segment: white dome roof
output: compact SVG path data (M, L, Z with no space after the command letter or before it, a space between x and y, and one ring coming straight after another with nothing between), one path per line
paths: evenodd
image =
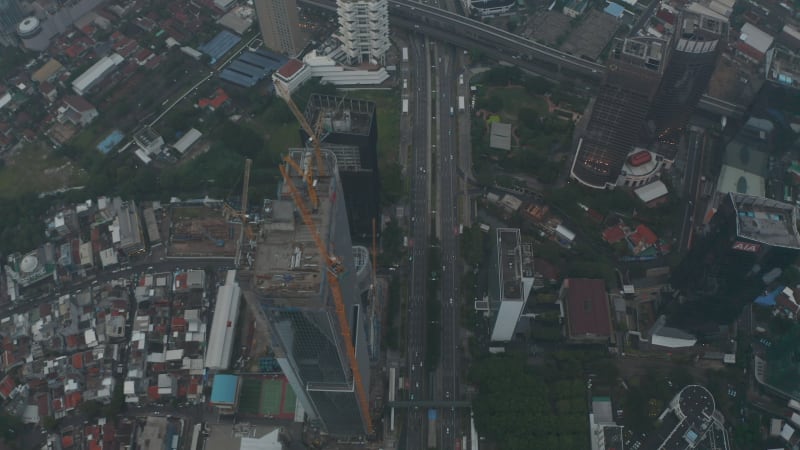
M38 266L38 258L33 255L28 255L23 258L20 264L20 268L22 272L29 273L34 271Z
M40 25L40 21L35 17L31 16L26 18L19 23L18 28L18 33L22 35L26 35L33 32L37 30Z

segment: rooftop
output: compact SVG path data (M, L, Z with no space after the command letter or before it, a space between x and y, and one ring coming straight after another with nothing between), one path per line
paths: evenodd
M268 202L263 212L264 220L254 269L255 279L254 286L258 292L274 298L293 299L306 299L320 292L327 264L323 261L312 234L299 217L294 212L295 207L288 187L282 183L279 200ZM332 154L327 151L322 153L325 161L325 176L316 176L316 190L320 204L312 217L317 230L324 244L328 244L331 225L332 202L336 197L335 186L330 175L336 163ZM312 155L304 150L292 149L290 153L291 158L303 169L311 164ZM302 175L297 173L290 167L286 167L297 190L305 191L306 187Z
M500 301L524 301L522 293L522 276L523 278L521 235L520 230L515 228L497 228L497 240L498 274L500 278Z
M320 110L324 114L323 121L323 127L324 133L335 133L361 135L369 135L371 130L376 106L374 102L342 97L317 94L311 94L304 113L312 127L319 119Z
M766 198L734 193L729 194L737 216L737 236L772 246L796 249L800 249L800 236L797 232L795 207L793 205Z
M767 52L767 51L772 45L774 38L760 29L749 23L745 23L742 27L739 39L750 47L763 54Z
M596 337L607 337L611 335L610 314L604 279L569 278L564 281L564 287L567 291L565 301L567 314L569 337L577 337L589 336Z
M236 396L239 379L239 377L235 375L225 374L216 374L214 378L211 395L211 403L218 404L236 404Z

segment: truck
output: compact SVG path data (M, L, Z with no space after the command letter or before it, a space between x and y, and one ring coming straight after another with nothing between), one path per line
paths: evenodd
M459 85L463 85L464 83L464 78L463 74L460 74L459 77Z
M460 113L465 111L465 99L463 95L458 97L458 105Z
M409 100L407 99L402 99L402 112L403 114L407 114L408 113L409 105Z
M409 58L408 57L408 49L407 47L403 47L402 50L402 62L408 62Z
M436 409L429 409L428 414L428 427L427 448L436 448L437 444L436 433Z

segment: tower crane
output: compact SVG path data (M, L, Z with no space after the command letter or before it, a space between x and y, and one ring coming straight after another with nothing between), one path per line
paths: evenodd
M244 236L246 235L249 241L255 240L255 235L250 224L247 219L247 209L249 189L250 170L252 164L252 160L248 158L245 162L241 200L241 209L238 211L226 203L223 206L224 214L229 217L238 217L242 225L238 242L235 259L235 264L237 267L240 265L242 248L244 243Z
M347 357L353 378L354 387L368 434L373 434L373 426L370 414L366 391L363 385L360 371L356 357L355 350L339 281L339 277L343 274L344 268L339 257L328 252L326 243L321 238L305 200L291 179L286 165L280 165L280 170L286 185L289 189L292 197L308 230L313 237L318 250L326 266L327 278L333 298L339 326L341 330Z
M324 175L325 169L323 165L319 135L318 131L313 129L292 99L291 94L287 87L282 83L273 83L278 94L285 102L303 129L309 136L312 142L316 161L317 175ZM321 129L321 118L318 122L317 127Z

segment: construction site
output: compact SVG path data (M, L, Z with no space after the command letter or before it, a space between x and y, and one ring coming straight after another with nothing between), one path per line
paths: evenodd
M370 227L372 253L364 246L354 246L337 155L321 139L313 138L305 142L314 149L300 148L288 149L280 169L283 179L275 198L264 200L257 213L248 216L245 205L240 211L228 205L222 205L222 219L244 225L228 235L244 245L231 247L247 307L245 323L250 324L244 338L254 350L246 357L260 361L272 361L285 376L309 422L310 430L320 436L353 437L374 435L373 420L380 415L382 407L376 400L381 390L371 389L371 372L379 370L380 325L383 301L377 298L374 264L376 245L376 235L373 220ZM321 136L324 121L317 118L313 128L294 103L287 91L276 85L279 94L287 103L307 136ZM242 205L246 204L250 160L245 164Z
M204 205L192 205L190 206L176 206L172 207L168 218L171 231L167 255L172 258L235 258L237 250L237 244L241 231L242 224L230 221L223 216L221 206L217 208Z

